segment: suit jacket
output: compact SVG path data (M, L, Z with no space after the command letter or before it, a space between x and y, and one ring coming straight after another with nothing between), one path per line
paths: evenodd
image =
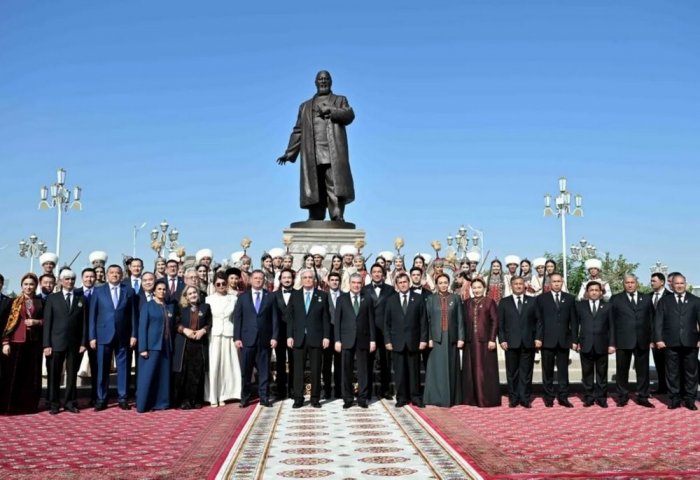
M611 346L621 349L649 348L652 338L653 320L654 310L652 301L653 295L637 292L637 304L632 304L627 293L623 291L612 296L609 303L611 308Z
M685 299L683 304L679 305L675 294L662 297L657 304L655 317L654 342L663 341L667 347L696 347L700 338L700 298L690 293L685 293Z
M576 314L575 296L565 292L560 292L560 304L557 305L552 291L538 295L535 300L537 324L536 335L536 339L542 341L544 348L570 348L574 341L575 337L573 328L577 323Z
M115 339L120 347L128 346L130 338L137 336L138 328L135 305L136 301L134 290L127 286L119 284L119 302L116 309L113 304L109 282L94 288L89 303L89 340L96 340L98 344L109 344Z
M612 346L610 315L612 310L609 305L601 299L595 316L592 314L589 300L578 301L576 305L577 311L577 323L575 330L580 348L581 352L585 353L608 354L608 346Z
M385 329L384 321L385 315L385 311L388 299L392 296L396 294L396 290L384 282L381 287L379 297L376 293L371 284L362 288L364 295L371 300L374 309L375 327L379 329L384 335Z
M180 310L180 314L175 318L174 333L174 350L172 364L173 372L181 372L183 367L186 346L188 342L192 342L202 345L202 352L204 360L204 366L206 371L208 366L208 340L212 325L212 315L210 305L206 303L200 303L198 306L198 314L197 323L194 329L196 330L205 329L207 333L198 341L190 339L179 333L180 327L187 328L192 328L191 323L191 309Z
M11 309L12 299L5 295L0 292L0 335L4 331Z
M169 304L161 305L154 301L150 301L141 310L140 314L137 345L139 353L150 351L160 351L164 349L171 349L175 333L174 326L177 320L176 318L179 314L179 307L175 304ZM164 318L163 307L165 307L165 312L168 318Z
M333 292L329 290L327 291L328 295L329 316L331 324L335 326L335 319L337 306L337 302L344 292L339 289L337 293L338 295L336 301L336 305L334 305L333 300Z
M499 343L508 342L508 348L534 348L534 342L536 335L537 327L536 302L533 298L523 294L522 297L522 307L519 313L512 295L503 298L498 305L498 311L499 327L498 331Z
M234 340L241 340L245 348L256 346L269 348L271 339L277 340L279 335L278 316L278 312L273 294L266 289L261 289L261 295L259 312L256 312L252 289L248 289L244 293L240 295L233 311L234 335Z
M167 285L166 302L175 304L179 303L182 293L185 287L185 283L182 277L177 276L176 285L176 289L173 291L171 291L170 278L166 275L164 278Z
M282 325L286 327L287 319L287 314L288 306L289 305L285 304L283 292L281 287L277 291L273 292L273 296L278 312L278 320ZM291 293L290 295L290 301L291 299Z
M327 293L318 289L314 289L311 296L308 314L305 310L305 300L304 289L292 291L287 308L287 338L294 338L294 348L300 348L306 345L311 347L322 348L322 339L330 339L330 321L328 303L329 302Z
M407 307L405 315L401 306L402 292L389 296L386 303L384 323L384 330L385 344L391 344L394 351L401 352L405 350L414 351L419 351L419 343L428 341L428 327L425 302L422 296L409 291L407 299Z
M351 349L355 347L360 350L369 350L370 342L375 341L374 308L371 301L366 296L366 292L360 292L360 300L358 313L356 316L352 305L353 301L352 293L344 293L339 296L335 310L335 340L342 342L342 349Z
M81 346L87 347L88 341L88 314L89 308L83 296L77 294L74 289L71 293L71 307L69 311L62 291L49 295L45 304L44 313L43 348L50 347L56 351L66 351L70 349L77 349Z
M436 343L441 344L451 338L453 342L465 340L465 332L463 304L458 295L454 294L448 294L448 327L447 336L443 338L441 309L440 294L433 294L425 299L429 331L429 339Z

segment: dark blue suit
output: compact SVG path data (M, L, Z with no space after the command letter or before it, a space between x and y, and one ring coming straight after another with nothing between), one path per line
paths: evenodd
M120 402L127 402L127 383L130 366L128 362L131 337L136 337L137 332L136 303L135 294L132 288L121 284L116 286L119 292L119 301L115 309L113 303L110 283L107 283L94 288L93 293L90 298L89 319L89 339L97 341L97 358L98 362L97 383L97 403L106 403L109 383L109 370L113 351L116 361L118 382L117 383L118 397Z
M234 341L241 341L243 345L243 361L241 367L243 382L241 397L242 404L249 401L251 393L251 378L254 365L258 368L259 380L259 395L261 400L266 401L269 397L269 372L271 352L270 343L272 339L278 340L278 315L274 297L271 293L264 289L259 291L260 297L260 306L256 312L253 289L249 289L239 297L233 312L234 334Z
M155 301L150 301L143 306L140 313L138 337L139 367L139 376L137 380L137 393L136 404L138 412L167 409L170 405L170 384L172 343L175 321L176 304L159 304ZM148 352L148 358L144 358L139 354Z

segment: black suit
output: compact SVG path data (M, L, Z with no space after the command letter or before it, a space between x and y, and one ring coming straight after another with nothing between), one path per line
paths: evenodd
M667 385L665 369L665 351L659 349L654 345L652 348L652 353L657 375L657 388L655 393L662 394L667 393ZM657 297L656 292L651 293L653 310L652 325L652 338L654 328L653 323L657 308L657 303L664 297L673 294L669 289L664 288L662 293Z
M396 391L397 403L404 403L409 400L414 403L422 404L420 389L420 343L428 343L428 326L425 302L422 296L409 291L405 294L400 292L389 297L386 304L384 322L384 340L386 344L391 344L394 370L394 379ZM402 304L404 296L406 294L406 309L405 313Z
M611 345L611 338L610 317L611 307L601 300L598 301L598 308L594 316L588 299L577 302L577 316L578 324L575 330L578 334L578 342L580 350L580 356L582 371L582 383L585 391L583 399L587 402L603 400L607 397L608 350Z
M43 347L52 349L52 354L50 359L51 365L48 382L49 401L52 408L59 408L60 385L64 362L66 366L66 389L64 399L64 406L74 406L77 396L76 384L78 371L82 355L79 348L88 346L88 328L87 317L88 307L84 297L74 291L70 292L70 309L62 290L48 296L44 309Z
M374 384L374 373L375 357L377 360L377 366L380 376L380 395L388 397L390 394L391 368L390 357L387 353L385 346L385 327L384 322L386 305L389 298L397 293L395 289L385 283L381 283L379 295L377 295L374 284L366 285L362 290L366 298L370 299L374 310L375 328L375 335L377 343L377 348L375 352L371 353L369 358L370 366L370 377L369 381L370 395Z
M336 307L333 303L333 292L329 290L328 295L329 316L331 324L330 329L330 348L323 350L322 361L322 377L325 396L330 399L333 384L335 387L335 398L341 398L342 382L342 357L341 353L336 352L334 348L334 343L338 338L338 333L335 327L335 315ZM343 293L338 289L338 295Z
M611 313L611 345L616 348L616 388L618 396L618 403L626 403L629 397L629 386L628 379L631 360L634 355L634 366L637 377L637 395L639 400L646 400L649 396L649 358L650 344L652 340L652 329L654 309L651 295L636 292L636 302L631 302L628 292L622 292L612 296L610 301Z
M519 312L513 295L503 298L498 305L499 333L499 343L508 343L505 354L509 399L511 404L519 403L529 404L531 400L532 382L535 349L534 344L537 326L536 307L535 299L522 294L520 311Z
M287 337L293 339L293 353L295 366L294 375L294 387L295 401L303 401L304 395L304 374L307 355L310 361L311 381L311 399L312 403L320 401L322 341L330 338L330 322L328 304L328 294L318 289L314 289L311 294L307 313L305 306L305 289L293 291L288 304L287 315Z
M342 396L345 402L352 402L354 398L353 382L354 364L356 358L357 364L357 377L359 385L358 399L367 402L371 396L369 385L371 373L369 366L369 356L370 342L376 342L376 331L374 319L374 308L371 302L362 293L358 294L358 311L356 315L353 305L355 294L351 293L342 294L338 299L335 309L334 320L337 335L335 340L342 343Z
M0 332L4 331L10 312L12 303L12 299L1 293L0 294Z
M676 294L663 297L657 304L655 319L654 338L655 342L663 341L665 345L666 377L667 385L671 401L675 403L680 400L681 395L686 402L694 402L698 383L698 342L700 342L700 298L685 292L683 302L679 303Z
M559 390L558 399L563 400L568 398L569 390L569 377L568 372L569 352L574 340L573 327L576 323L575 296L565 292L559 292L559 301L557 305L554 292L547 292L538 296L535 301L537 322L536 339L542 342L541 352L542 360L542 374L545 400L552 401L555 395L553 383L554 373L554 367L556 363Z
M90 370L91 391L90 396L92 405L97 401L97 382L98 372L97 349L93 350L88 344L87 352ZM81 295L84 297L86 305L89 307L91 297L94 293L96 285L86 291L84 287L75 288L74 291L77 295Z
M280 289L274 292L273 294L278 313L278 322L279 340L275 352L276 361L275 365L276 377L275 385L276 389L276 395L278 399L283 399L287 397L294 397L293 392L294 365L293 358L293 350L288 348L286 339L288 338L287 315L288 306L285 302L283 290L281 286Z

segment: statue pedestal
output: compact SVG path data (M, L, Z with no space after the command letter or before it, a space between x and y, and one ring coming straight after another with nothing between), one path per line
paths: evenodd
M294 222L291 227L283 230L283 236L291 236L292 241L289 247L289 253L294 255L294 261L293 268L297 270L303 265L303 257L309 250L312 246L317 245L324 246L328 252L324 260L324 264L328 269L333 254L337 253L342 245L355 245L356 240L365 240L365 231L354 228L354 224L344 222L322 221ZM297 227L301 224L310 224L314 223L314 228L304 227Z

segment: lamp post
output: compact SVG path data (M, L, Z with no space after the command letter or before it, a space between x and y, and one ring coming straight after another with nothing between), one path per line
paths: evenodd
M472 245L471 251L482 251L484 247L484 235L482 231L476 229L469 224L466 228L463 224L454 236L449 234L447 237L447 241L448 245L455 253L457 260L461 262L465 260L466 256L469 251L469 246L470 240ZM473 235L469 236L469 230L472 230ZM456 249L452 248L453 243Z
M58 213L57 226L56 255L60 257L62 218L63 211L67 212L69 208L78 210L82 210L81 195L81 187L77 186L72 189L66 186L66 171L62 168L57 169L57 181L48 188L43 185L40 190L40 198L39 209L43 209L56 208Z
M146 226L147 222L144 222L138 227L134 225L133 228L133 244L132 257L136 259L136 245L137 233Z
M175 250L179 245L177 241L179 235L179 231L173 227L168 233L169 225L165 219L158 226L153 228L150 233L150 237L152 241L151 246L158 256L162 256L163 251L167 243L167 249L171 252Z
M34 260L47 251L47 246L43 240L39 240L36 235L33 234L29 236L29 243L23 239L19 242L19 254L21 257L30 259L30 272L33 272Z
M657 260L657 262L653 265L650 268L651 273L661 273L665 275L666 275L668 271L668 267L659 260Z
M571 256L572 260L577 261L585 261L591 258L595 258L597 251L597 247L588 242L584 237L579 241L579 245L572 244L570 248Z
M563 267L563 274L565 283L568 283L567 272L566 226L566 216L571 215L578 217L583 216L582 203L582 197L579 193L574 196L575 207L572 212L571 194L567 189L567 181L566 177L559 177L559 193L556 197L555 202L556 214L561 220L561 224ZM544 217L554 216L554 210L551 205L552 196L548 193L544 195Z

